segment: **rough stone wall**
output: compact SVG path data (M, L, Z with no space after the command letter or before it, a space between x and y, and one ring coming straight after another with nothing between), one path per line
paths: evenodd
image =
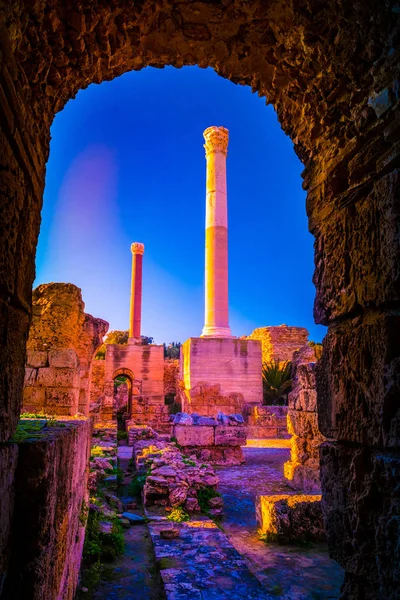
M17 444L7 443L0 443L0 502L1 506L0 513L0 598L2 598L2 592L5 576L8 570L11 523L14 506L15 482L15 473L18 457L18 448Z
M256 328L247 339L251 339L260 340L262 344L262 359L263 363L269 362L273 360L286 361L292 361L294 352L298 351L301 347L307 344L308 336L308 332L306 328L283 325L278 326L272 326Z
M91 364L95 350L100 344L108 328L108 323L84 313L84 305L79 288L71 284L52 283L39 286L33 293L33 313L27 346L27 355L23 404L23 409L28 412L44 412L48 414L62 415L89 414L89 377Z
M56 425L33 438L18 443L18 456L15 474L15 498L11 528L11 535L6 548L9 564L1 598L9 600L73 600L77 584L84 540L87 495L88 461L90 451L91 425L88 420L62 421L62 426Z
M176 395L178 387L179 379L179 359L164 359L164 391L165 395Z
M317 397L315 375L316 358L314 349L307 345L294 354L293 365L292 390L289 394L287 420L288 432L292 435L291 442L291 456L284 466L284 474L290 485L296 489L306 492L317 491L321 490L319 460L320 462L319 452L321 444L325 441L318 428L317 403Z
M105 360L93 360L91 369L90 388L90 398L89 413L91 417L99 418L102 404L104 397L105 371Z
M277 406L271 405L269 406L249 406L245 412L245 417L248 428L248 438L252 439L263 438L288 438L287 420L288 406Z
M316 321L329 327L317 376L320 430L334 441L324 447L321 474L330 546L346 567L346 597L394 598L400 561L388 536L372 539L368 550L360 541L361 525L373 514L373 522L391 528L392 518L384 506L395 506L396 484L400 476L396 459L400 445L399 416L399 331L400 326L399 153L399 108L400 30L397 1L349 3L281 0L271 3L238 1L217 3L150 2L116 4L110 0L37 2L1 0L0 9L0 224L0 441L7 440L15 430L21 405L35 257L52 118L80 89L143 66L188 65L210 66L233 82L249 85L272 103L305 168L303 175L310 229L315 238ZM359 453L367 457L371 482L377 473L372 467L382 456L397 476L378 489L373 504L364 503L357 490L363 486L366 470ZM345 552L340 551L347 536L351 538ZM380 562L385 565L384 573L377 567ZM336 453L335 463L327 458ZM352 477L356 487L347 485Z

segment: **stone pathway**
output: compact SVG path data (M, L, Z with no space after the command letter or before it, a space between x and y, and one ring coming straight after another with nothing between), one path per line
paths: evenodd
M273 596L268 594L255 576L251 573L243 559L228 540L225 534L210 520L205 518L172 526L179 529L179 537L172 539L162 539L159 531L169 526L164 523L150 523L149 527L154 547L157 563L164 584L167 600L273 600Z
M101 582L93 596L93 600L163 600L165 596L156 566L152 544L148 529L145 524L135 525L124 531L125 541L125 551L123 555L116 558L107 570L107 579ZM132 447L120 446L118 450L119 467L123 470L127 469L132 453ZM143 515L142 509L135 509L135 514ZM120 491L124 492L124 487Z
M283 475L283 463L289 458L290 450L284 447L274 448L266 443L266 447L252 447L244 448L246 463L238 467L220 467L216 469L221 482L218 487L224 499L224 518L221 524L229 539L271 597L283 600L308 600L337 599L340 595L340 589L343 579L343 572L337 563L329 558L326 544L317 544L309 548L268 544L259 539L255 514L255 499L257 495L279 493L295 493L286 485Z

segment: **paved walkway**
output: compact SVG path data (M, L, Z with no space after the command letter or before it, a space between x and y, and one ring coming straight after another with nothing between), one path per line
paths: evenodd
M274 600L273 596L267 593L260 582L251 572L243 559L228 540L226 536L210 519L204 518L173 526L179 529L179 537L170 540L162 539L159 532L169 525L158 523L150 523L149 527L154 547L157 562L165 588L167 600Z
M340 587L343 580L343 572L337 563L329 558L326 545L316 544L310 548L300 548L292 546L282 546L275 544L267 544L259 539L255 515L255 499L257 495L279 493L295 493L286 485L283 475L283 463L289 458L290 452L288 448L250 447L244 449L246 464L236 467L217 467L220 483L218 488L224 499L224 516L222 526L232 544L245 560L252 571L263 584L267 593L275 598L283 600L310 600L337 599L340 595Z

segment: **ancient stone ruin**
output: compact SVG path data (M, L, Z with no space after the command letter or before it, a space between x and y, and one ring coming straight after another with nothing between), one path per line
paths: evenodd
M33 303L32 318L27 345L27 352L22 410L26 412L60 415L88 415L90 402L89 386L94 355L108 329L108 323L85 313L80 289L71 284L53 283L41 285L33 291Z
M397 1L339 3L334 1L218 2L95 2L28 1L1 2L0 21L0 173L1 211L0 228L0 553L1 559L0 598L12 599L72 598L75 592L80 534L77 519L81 508L90 436L88 421L81 419L63 427L48 421L31 437L24 437L18 424L22 406L28 332L32 316L32 290L51 127L55 115L83 88L146 67L197 65L212 68L223 77L252 88L272 104L302 163L310 232L314 235L316 296L314 313L316 322L328 326L322 357L316 368L317 403L319 431L328 439L320 446L322 503L330 553L345 569L342 599L396 600L399 586L399 551L400 405L400 336L399 143L400 26ZM230 550L211 554L214 564L222 564L231 586L234 571L248 584L254 599L265 596L219 531L212 537ZM34 362L30 369L76 369L62 362L50 367L50 352L45 362ZM62 406L79 405L81 384L73 380L72 392ZM199 528L196 532L203 545L208 537ZM172 570L163 568L165 582Z
M194 455L200 460L207 461L216 465L237 465L244 462L242 447L246 445L247 435L247 429L241 414L227 415L219 412L216 418L191 414L180 413L175 416L173 423L173 436L187 454Z
M291 459L285 463L284 474L293 488L307 492L320 491L321 487L320 481L319 460L320 445L325 441L325 437L321 434L318 427L317 398L315 376L316 358L314 349L309 346L305 346L295 353L293 361L293 388L289 395L289 407L287 415L288 432L291 436Z
M274 360L283 361L292 361L294 353L308 343L308 332L306 328L283 325L278 326L272 326L260 327L254 330L246 339L261 340L262 348L262 362L267 363Z

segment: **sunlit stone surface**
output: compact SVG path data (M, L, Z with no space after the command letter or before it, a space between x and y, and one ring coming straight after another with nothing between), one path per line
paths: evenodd
M202 336L209 337L232 337L229 325L228 306L228 235L227 202L226 161L229 134L226 128L213 126L205 130L204 134L207 165L206 190L206 236L205 259L205 321Z

